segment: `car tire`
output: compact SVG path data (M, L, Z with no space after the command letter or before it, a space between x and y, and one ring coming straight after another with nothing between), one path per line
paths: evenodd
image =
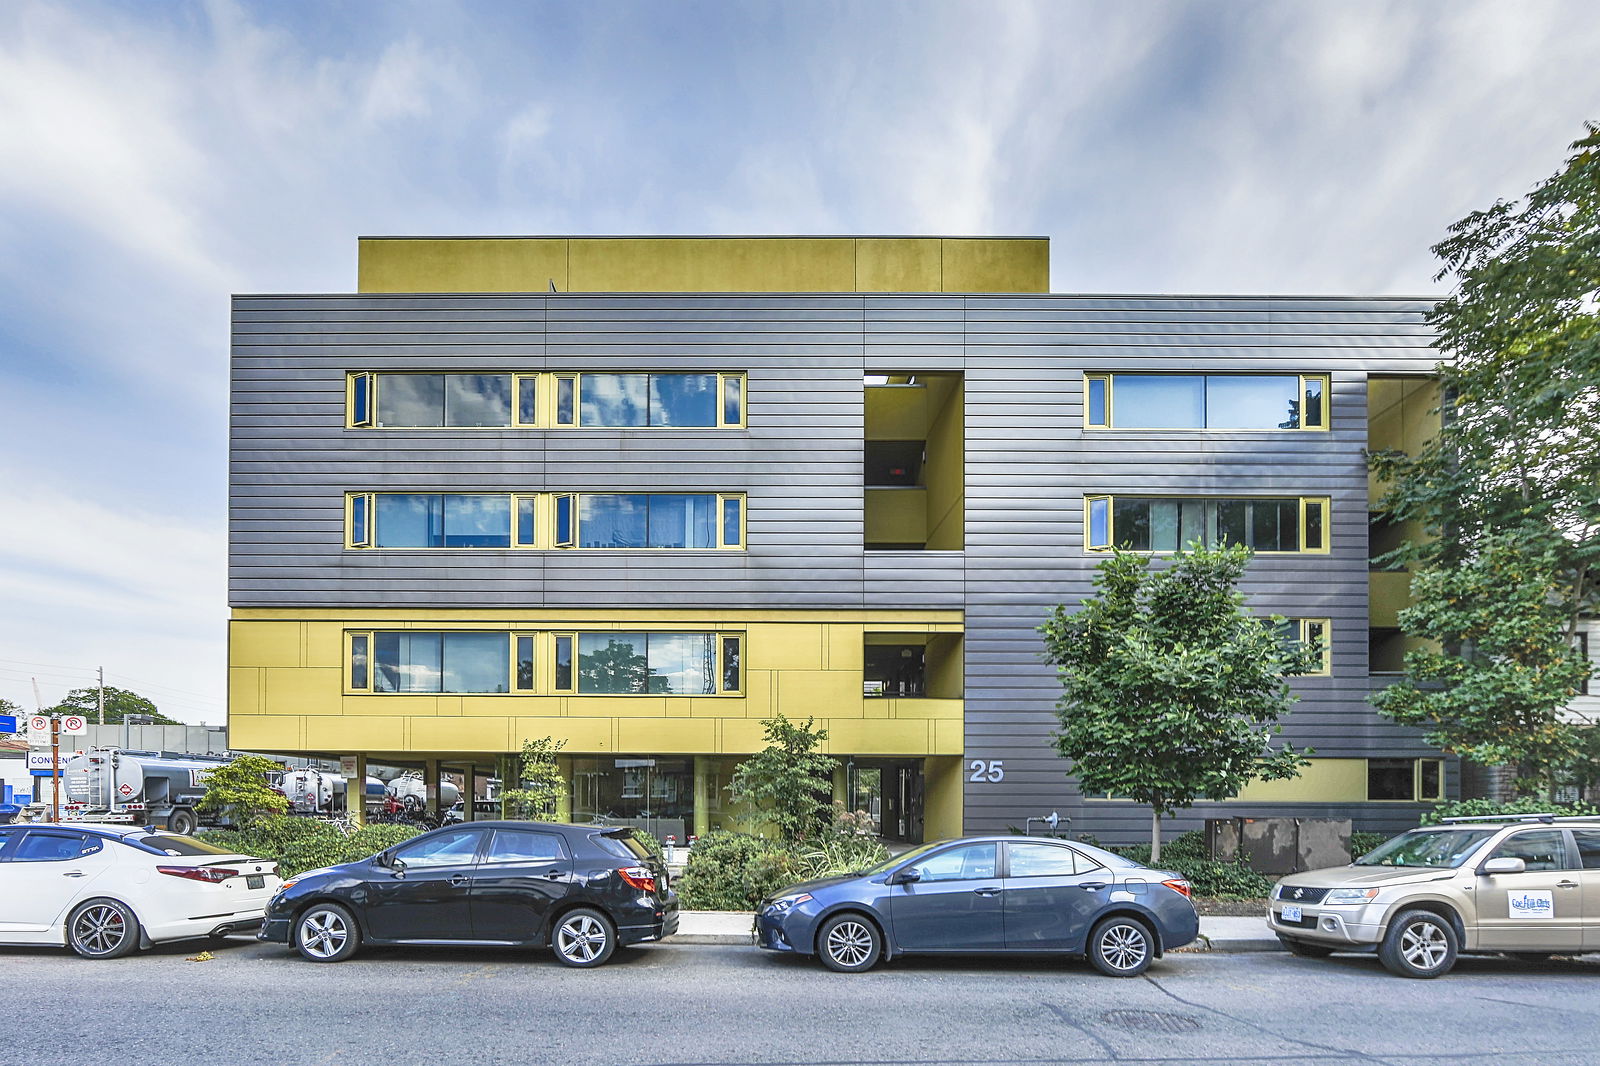
M295 919L293 937L294 946L301 956L310 962L329 963L344 961L353 956L360 947L361 933L351 912L343 906L332 903L317 903L306 909Z
M1386 969L1398 976L1420 979L1430 979L1447 973L1454 966L1458 950L1458 939L1450 921L1429 911L1413 910L1403 912L1392 920L1378 951L1380 960Z
M1279 935L1278 939L1283 947L1293 955L1305 958L1325 958L1334 953L1334 948Z
M600 911L590 908L577 908L563 914L552 933L551 948L558 961L567 966L577 968L590 968L600 966L609 960L615 951L617 938L611 922Z
M120 902L108 899L97 899L84 902L74 909L68 917L66 931L68 945L81 957L92 959L115 959L129 954L138 948L141 932L140 923L131 908Z
M1103 974L1114 977L1134 977L1143 973L1154 959L1155 943L1153 934L1143 922L1128 916L1116 916L1099 922L1090 933L1087 953L1090 963Z
M882 954L882 938L874 924L861 914L847 913L834 916L823 923L817 935L817 952L823 964L834 972L857 973L868 971L877 964Z
M193 810L186 808L177 808L170 813L167 819L167 829L177 835L191 835L197 831L199 823L198 818Z

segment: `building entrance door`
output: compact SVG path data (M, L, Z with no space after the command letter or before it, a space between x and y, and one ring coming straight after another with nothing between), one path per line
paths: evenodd
M868 812L879 835L888 839L913 843L922 843L924 831L924 779L920 760L850 760L847 764L847 795L851 810Z

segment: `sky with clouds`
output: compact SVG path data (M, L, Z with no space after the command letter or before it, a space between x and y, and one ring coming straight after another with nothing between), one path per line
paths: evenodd
M32 678L49 705L104 666L108 683L141 691L180 720L221 722L225 714L227 325L230 293L353 291L357 234L994 233L1050 236L1053 288L1066 292L1423 294L1437 291L1429 248L1464 213L1521 192L1556 169L1586 119L1600 121L1600 21L1593 1L1217 2L522 2L407 0L146 3L4 0L0 23L0 696L33 707Z

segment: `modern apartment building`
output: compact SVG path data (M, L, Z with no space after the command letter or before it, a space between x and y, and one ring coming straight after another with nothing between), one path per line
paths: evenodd
M875 813L886 836L909 840L1000 830L1054 810L1108 841L1147 833L1147 812L1123 801L1079 794L1052 746L1058 685L1035 630L1050 607L1090 596L1095 565L1111 543L1163 554L1194 538L1243 540L1257 551L1244 586L1254 611L1289 617L1291 636L1325 648L1323 672L1294 681L1300 699L1284 735L1317 751L1300 780L1252 786L1233 802L1197 806L1187 823L1218 814L1348 816L1370 830L1413 824L1419 803L1456 790L1456 766L1365 704L1404 649L1394 623L1407 575L1372 570L1368 559L1401 532L1371 523L1367 447L1413 447L1429 433L1434 353L1422 298L1099 296L1050 293L1045 238L362 238L356 294L236 296L233 307L230 508L230 739L246 750L342 756L487 778L529 737L563 740L569 818L633 822L678 839L735 821L724 790L735 763L762 746L762 721L777 713L826 726L839 799Z

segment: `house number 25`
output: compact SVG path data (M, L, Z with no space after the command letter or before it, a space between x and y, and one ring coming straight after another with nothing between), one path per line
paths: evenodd
M989 782L994 783L1002 781L1004 777L1003 760L986 761L982 760L972 760L969 765L969 782Z

